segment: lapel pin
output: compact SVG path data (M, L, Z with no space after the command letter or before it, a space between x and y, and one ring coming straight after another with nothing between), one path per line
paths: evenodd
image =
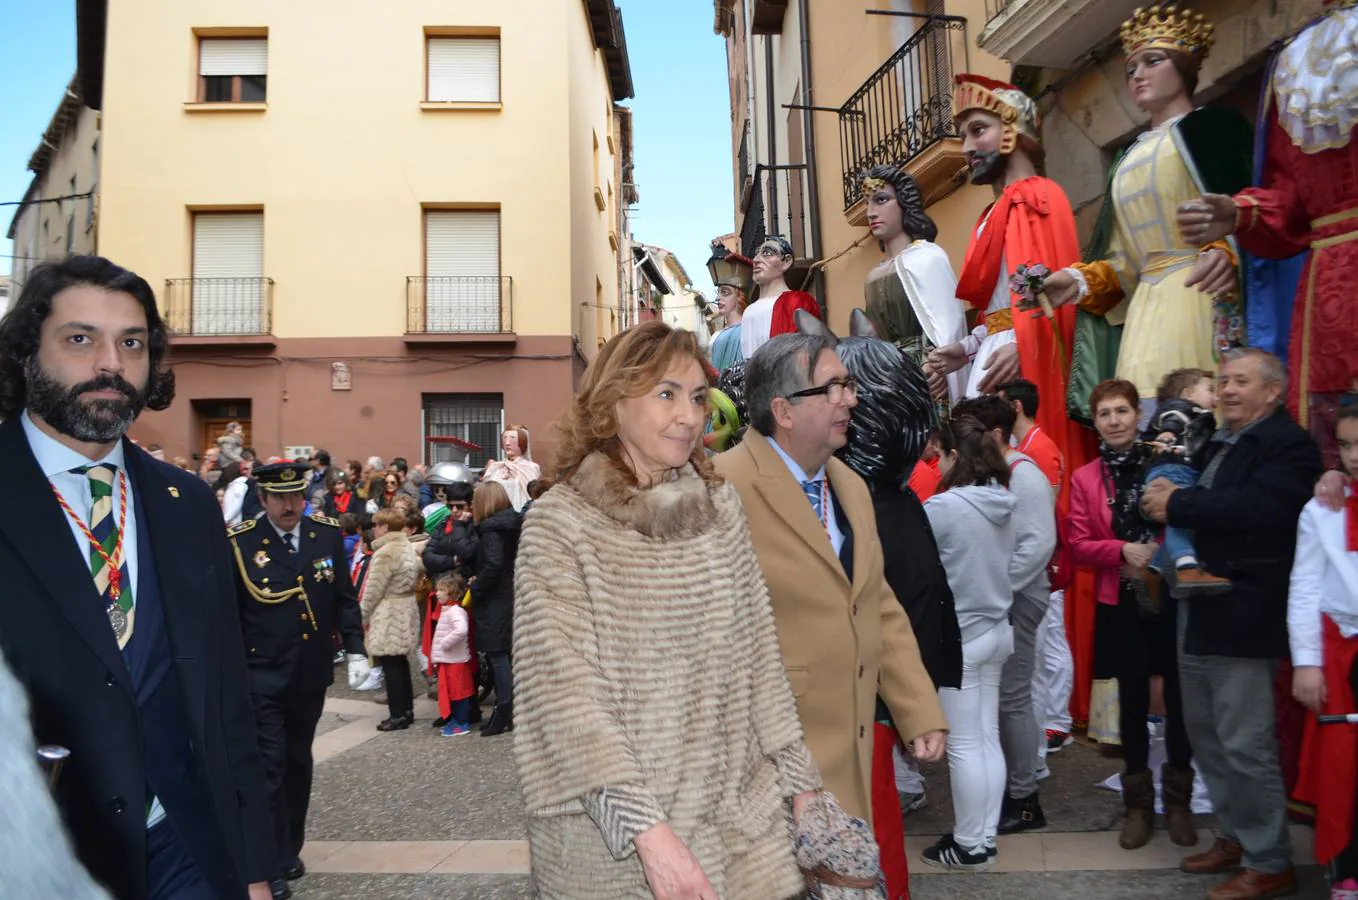
M179 498L180 494L177 488L171 485L168 489L169 494L174 498Z
M309 532L308 535L309 539L315 539L316 535L314 532Z

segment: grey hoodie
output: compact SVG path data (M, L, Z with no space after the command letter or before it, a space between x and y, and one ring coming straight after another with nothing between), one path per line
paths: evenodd
M993 482L989 485L955 487L932 496L924 505L938 544L939 552L955 602L963 643L982 634L1008 617L1015 590L1010 573L1010 562L1015 546L1014 513L1017 501L1011 492Z
M1056 547L1056 532L1053 493L1045 475L1030 457L1011 449L1004 454L1011 470L1010 490L1017 501L1013 522L1016 542L1010 566L1015 591L1038 601L1044 608L1049 601L1050 585L1047 567Z

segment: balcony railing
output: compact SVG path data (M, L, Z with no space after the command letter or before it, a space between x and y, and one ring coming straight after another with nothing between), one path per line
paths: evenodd
M260 277L238 278L189 278L167 279L164 302L166 325L171 334L185 337L256 336L271 334L272 323L273 279Z
M407 278L407 334L503 334L512 332L512 278L507 276L413 276Z
M839 113L843 170L844 207L847 211L859 198L859 180L866 169L879 165L903 166L935 144L957 136L950 99L956 59L967 67L966 19L958 16L935 16L915 32L842 106Z
M755 168L748 192L743 204L744 212L741 228L741 253L751 258L768 235L782 235L791 243L796 257L803 258L807 256L807 218L806 165L800 164L770 167L760 164Z

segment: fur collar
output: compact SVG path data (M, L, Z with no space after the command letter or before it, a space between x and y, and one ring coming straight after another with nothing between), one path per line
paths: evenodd
M716 512L709 487L690 463L686 464L673 479L643 490L632 485L616 463L601 453L594 453L585 459L568 482L585 501L621 524L650 537L663 539L693 536L711 525Z
M381 537L374 540L372 546L375 551L389 544L405 542L409 542L409 536L402 531L391 531Z

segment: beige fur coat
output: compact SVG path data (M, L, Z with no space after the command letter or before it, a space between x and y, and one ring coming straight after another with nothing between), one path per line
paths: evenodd
M391 532L374 541L374 550L360 602L364 622L368 627L364 643L370 656L405 656L418 646L420 638L420 621L416 593L416 585L421 572L419 559L408 537L402 532Z
M774 620L737 493L727 485L710 486L689 466L674 480L641 492L630 486L611 461L598 454L586 460L575 477L544 495L526 516L516 567L514 633L515 714L514 755L527 804L533 872L544 898L651 898L631 839L664 820L692 851L722 898L769 900L797 895L804 887L794 860L784 799L821 784L804 742L778 646Z

